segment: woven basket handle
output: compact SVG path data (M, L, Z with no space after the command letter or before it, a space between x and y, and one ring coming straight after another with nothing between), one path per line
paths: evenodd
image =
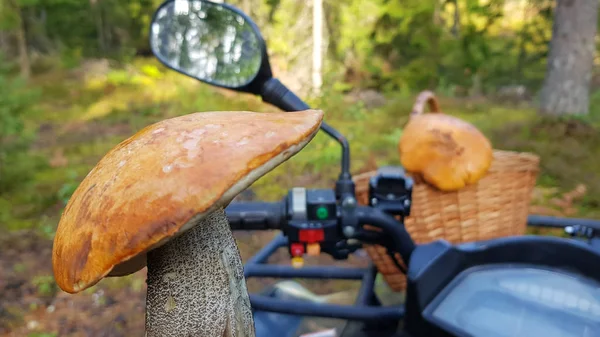
M419 115L424 113L425 104L428 104L430 109L432 113L442 113L439 106L439 103L435 95L432 91L427 90L421 92L417 97L412 109L411 115Z

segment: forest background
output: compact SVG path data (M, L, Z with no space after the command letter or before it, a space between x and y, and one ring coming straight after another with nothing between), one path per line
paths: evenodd
M320 0L226 0L249 14L260 28L266 41L275 75L311 105L325 110L325 120L343 132L352 144L352 173L364 172L381 165L399 164L396 146L417 92L427 89L436 91L445 112L472 122L490 138L497 149L534 152L541 157L541 170L533 200L532 213L600 219L600 62L597 56L598 1L591 0ZM143 328L144 275L139 273L123 279L104 281L81 296L68 296L56 288L49 263L51 241L63 207L81 180L109 149L145 126L163 119L197 111L226 110L274 111L257 98L214 88L168 70L152 57L148 44L149 23L161 0L0 0L0 300L0 336L123 336ZM280 199L291 186L331 187L339 171L339 145L321 134L304 151L254 184L243 197L271 201ZM257 251L273 234L236 233L244 260ZM332 283L317 290L323 292L354 288L346 283ZM317 52L321 68L308 61ZM561 71L560 65L571 64L570 72ZM265 283L255 283L250 290L257 290ZM317 41L312 31L320 26ZM321 259L313 263L330 263Z

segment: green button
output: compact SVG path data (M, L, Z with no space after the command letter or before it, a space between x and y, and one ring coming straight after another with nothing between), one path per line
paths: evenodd
M317 209L316 214L318 219L324 219L328 218L329 213L327 208L322 206L318 208Z

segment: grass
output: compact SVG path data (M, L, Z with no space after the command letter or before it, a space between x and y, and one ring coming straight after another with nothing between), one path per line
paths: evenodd
M110 70L107 74L74 75L66 72L51 72L35 79L32 85L42 90L42 96L36 113L27 117L27 127L37 132L37 139L29 153L20 159L21 171L32 172L31 176L0 197L0 226L10 229L35 228L51 233L62 208L75 187L99 159L111 148L141 128L163 119L198 111L233 110L275 111L256 97L219 90L164 69L153 60L139 58L126 68ZM588 193L579 207L579 216L600 217L597 209L600 202L600 137L593 122L573 120L567 121L551 121L539 119L532 108L498 106L485 101L475 102L442 98L441 103L444 112L470 121L483 131L499 149L536 152L542 159L542 169L539 184L565 191L582 182L588 186ZM332 91L308 102L313 106L325 110L325 120L346 135L350 142L352 153L352 170L357 173L375 163L382 165L399 164L396 145L408 116L414 98L390 95L385 106L367 110L360 104L349 103L342 95ZM290 187L300 184L309 187L331 187L339 171L340 147L322 132L302 152L255 183L253 189L259 198L265 200L279 200Z

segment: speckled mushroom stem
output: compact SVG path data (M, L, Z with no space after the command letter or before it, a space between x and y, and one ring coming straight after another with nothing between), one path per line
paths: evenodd
M191 229L160 247L148 253L147 263L148 269L146 311L146 336L151 337L183 336L254 337L255 333L250 303L240 254L223 209L222 208L207 216Z

